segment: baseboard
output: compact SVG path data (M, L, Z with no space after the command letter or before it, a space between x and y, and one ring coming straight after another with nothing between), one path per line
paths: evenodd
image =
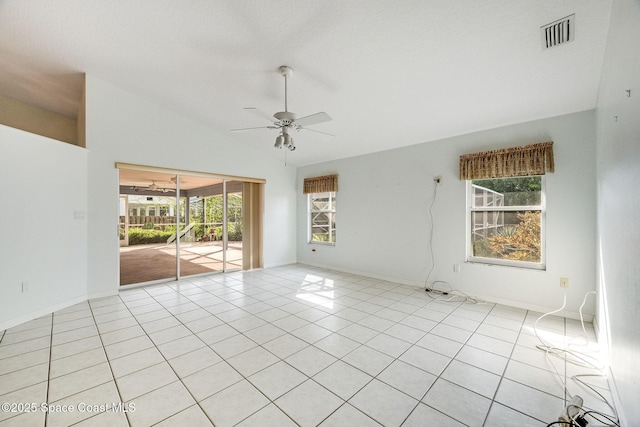
M358 275L375 279L387 281L413 287L424 288L424 284L394 277L390 277L380 276L373 274L344 268L313 263L298 263L298 264L346 273ZM544 313L547 313L555 310L559 307L551 307L543 306L517 301L502 298L491 295L474 294L471 296L479 298L491 303L501 304L506 306ZM555 313L558 316L576 320L580 320L580 314L576 312L565 310ZM593 322L594 315L583 314L584 321L587 323Z
M114 289L114 290L98 292L89 294L87 295L87 299L90 300L96 299L118 295L119 289Z
M87 295L81 295L81 296L56 304L43 308L19 317L0 323L0 331L9 329L27 322L50 314L54 312L71 306L80 303L87 301Z

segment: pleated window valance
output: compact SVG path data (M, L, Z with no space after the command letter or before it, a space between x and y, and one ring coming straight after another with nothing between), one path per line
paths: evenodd
M525 146L468 154L460 156L460 180L486 179L538 175L554 172L553 142L544 142Z
M330 192L334 192L338 190L338 175L329 175L320 177L304 178L303 194L315 193Z

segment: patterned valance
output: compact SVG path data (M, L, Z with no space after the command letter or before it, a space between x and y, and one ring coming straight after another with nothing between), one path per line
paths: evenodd
M500 178L536 175L542 175L548 172L554 172L553 142L544 142L518 147L468 154L460 156L460 180L467 180Z
M303 193L306 194L312 193L333 192L337 191L338 187L338 175L328 175L319 177L305 178L304 180Z

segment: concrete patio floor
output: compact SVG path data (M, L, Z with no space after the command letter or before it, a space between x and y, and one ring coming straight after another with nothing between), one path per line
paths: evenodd
M176 245L159 243L142 245L124 246L120 248L120 285L133 284L165 279L176 279ZM180 244L180 277L206 273L228 271L242 268L242 242L229 242L226 257L226 270L223 264L223 252L222 241L212 242L186 242Z

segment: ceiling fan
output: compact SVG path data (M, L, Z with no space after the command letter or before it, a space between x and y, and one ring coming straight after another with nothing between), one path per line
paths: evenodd
M175 192L175 189L174 189L163 187L158 186L155 182L155 180L152 180L152 184L151 184L146 187L138 186L134 186L130 188L136 192L137 192L141 190L145 190L156 191L164 193L171 192Z
M275 129L280 131L276 139L274 147L280 149L285 147L292 151L296 149L291 134L292 131L308 130L330 136L335 136L335 135L305 127L333 120L326 112L320 112L302 117L298 118L295 113L288 111L287 88L288 79L293 75L293 70L287 66L281 66L279 70L285 81L284 99L285 103L284 111L275 113L272 118L269 114L252 107L244 108L248 112L271 121L273 125L236 129L232 129L231 132L258 129Z

